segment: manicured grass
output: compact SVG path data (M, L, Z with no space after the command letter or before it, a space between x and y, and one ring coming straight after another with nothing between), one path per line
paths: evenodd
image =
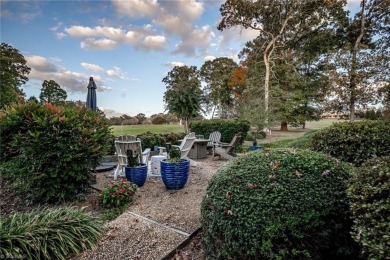
M169 125L163 124L165 125L134 125L112 126L112 131L115 136L121 135L123 134L134 135L138 135L149 131L149 132L158 134L171 133L183 133L184 131L184 126L180 125Z
M334 123L349 121L349 120L330 119L329 119L323 119L319 121L315 121L307 122L306 124L306 128L309 130L315 130L320 129L331 126Z

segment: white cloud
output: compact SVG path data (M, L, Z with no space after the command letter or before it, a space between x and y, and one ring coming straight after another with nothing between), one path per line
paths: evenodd
M119 112L115 110L109 108L99 107L99 111L100 110L105 114L107 118L118 117L124 114L123 112Z
M147 50L163 50L166 44L166 38L163 36L147 36L144 41L144 45L141 47Z
M38 2L40 1L1 1L0 16L0 17L12 20L20 21L25 23L30 22L36 18L42 15L42 11L40 7L43 4Z
M87 39L83 41L80 43L80 47L83 49L90 50L104 50L113 49L117 46L117 42L114 41L110 39L100 39L96 40L95 38L87 38Z
M203 48L208 48L211 43L215 36L215 35L210 26L207 25L200 28L196 27L187 36L182 38L182 42L181 40L176 46L176 50L172 53L179 54L177 53L182 53L189 56L197 54L196 53L196 47Z
M119 44L127 44L145 50L160 50L166 47L167 42L164 35L156 35L151 25L147 25L142 28L137 28L127 31L119 28L100 26L93 27L79 26L72 26L68 28L65 28L65 32L72 37L87 38L81 42L81 47L85 49L111 49L115 47ZM103 37L100 39L95 39L99 37Z
M82 61L81 66L88 70L95 71L100 71L104 70L103 68L97 65L83 62Z
M171 68L171 69L175 67L176 66L180 66L178 67L184 66L186 65L182 62L174 61L172 62L165 63L167 64L165 65Z
M53 80L57 82L65 91L74 93L78 92L82 93L86 93L90 75L87 75L82 73L70 71L65 69L61 69L53 63L49 62L46 58L39 56L30 56L26 55L25 57L27 64L31 69L29 76L28 78L42 81L47 80ZM105 85L99 75L91 75L93 76L97 86L97 91L102 91L111 90L112 88Z
M174 53L183 53L187 55L194 55L198 48L205 48L209 45L211 41L210 37L214 37L212 30L203 28L193 27L193 22L203 14L204 10L204 3L196 0L182 0L168 1L146 0L135 0L127 1L113 0L113 3L120 15L129 17L133 19L140 18L151 18L154 25L161 28L166 35L176 35L180 37L175 49ZM157 46L155 41L152 45L145 37L144 45L138 45L136 46L146 50L158 50L166 45L166 39Z
M153 17L159 11L159 7L157 1L158 0L133 0L129 1L117 0L112 0L113 5L115 6L118 13L123 16L127 16L133 18L149 17Z
M25 56L25 58L27 62L27 66L28 66L35 69L36 70L42 72L56 72L57 70L57 68L55 64L51 63L46 59L40 56Z
M254 40L259 34L259 32L260 31L249 28L246 29L241 27L233 27L225 30L221 32L219 38L218 36L218 41L217 48L220 49L225 47L229 45L231 41L242 42L246 42Z
M59 32L55 34L57 39L61 40L62 39L68 36L68 35L62 32Z
M204 56L204 61L211 61L215 59L217 57L213 56L206 56L205 58Z
M119 67L115 67L111 70L107 70L106 73L108 76L121 79L123 80L127 80L128 78L126 74L127 73L122 72L122 71Z

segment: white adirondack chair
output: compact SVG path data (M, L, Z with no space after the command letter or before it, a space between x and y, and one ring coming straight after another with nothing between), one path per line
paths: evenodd
M219 131L215 131L210 134L208 139L210 140L207 144L207 149L212 149L214 146L215 145L219 144L221 139L221 133Z
M196 162L191 159L190 160L187 156L193 145L195 141L196 137L194 132L191 132L185 136L180 145L173 145L171 146L176 147L180 150L181 154L181 158L188 158L190 161L190 165L192 166L196 166ZM165 151L165 147L159 147L160 151ZM167 155L166 151L162 154Z
M213 161L217 155L218 156L220 157L218 158L231 159L236 156L234 153L234 148L240 143L242 138L242 134L240 133L239 133L235 135L229 144L225 143L222 143L214 145L213 152L213 157L212 155Z
M146 148L142 153L141 139L137 138L134 136L127 135L123 135L115 138L115 145L116 153L118 157L118 164L113 176L115 181L118 176L124 177L125 175L124 168L127 164L127 150L133 150L134 154L138 154L139 163L144 163L148 165L148 162L150 154L150 148Z

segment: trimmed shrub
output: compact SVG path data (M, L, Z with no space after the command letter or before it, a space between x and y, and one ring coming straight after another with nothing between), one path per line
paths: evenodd
M72 207L63 207L55 209L48 209L38 208L32 211L25 213L17 213L2 219L2 226L0 229L0 255L5 258L36 259L64 259L70 253L78 253L92 247L101 235L102 229L102 224L97 218L85 213L83 209Z
M154 146L163 146L164 144L164 140L160 134L154 134L148 131L148 132L142 134L137 136L137 138L140 138L142 142L142 147L143 149L147 148L151 148L153 151Z
M190 130L198 134L204 135L207 139L211 133L218 130L221 134L221 141L229 143L233 139L234 135L240 132L244 135L248 132L250 128L250 124L248 121L235 119L234 120L213 119L209 120L196 121L191 122L189 126Z
M390 259L390 156L367 160L358 170L351 180L348 194L351 200L351 208L354 220L352 236L358 243L362 245L364 255L369 259Z
M348 122L336 123L331 126L314 133L311 138L311 149L323 152L341 160L352 163L358 166L362 164L367 159L384 156L390 154L390 123L381 121L360 121L358 122Z
M162 138L164 139L164 143L179 144L180 144L179 140L184 139L184 138L186 135L186 133L171 133L167 134L162 134Z
M225 166L220 168L211 180L201 204L201 220L203 231L203 239L206 245L208 258L214 259L339 259L356 254L356 244L349 234L352 223L350 216L346 190L348 177L353 167L322 154L308 150L298 151L262 150L232 160Z
M14 174L16 180L15 184L20 191L24 192L34 200L40 202L56 203L60 201L75 199L78 193L82 192L87 188L90 177L90 171L95 168L107 153L109 147L107 142L110 138L110 131L107 119L101 114L90 110L84 107L71 106L61 107L52 105L48 103L44 106L31 102L29 103L15 106L8 109L0 116L2 141L6 140L5 146L7 147L4 157L11 162L10 172Z
M152 124L165 124L166 122L166 120L164 116L157 116L152 119Z

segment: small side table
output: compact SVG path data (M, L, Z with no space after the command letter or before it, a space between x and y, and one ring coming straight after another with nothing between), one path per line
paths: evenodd
M161 160L166 159L167 159L167 156L163 155L154 155L156 156L151 156L151 170L152 174L156 176L160 176L161 175L160 168L160 164Z

